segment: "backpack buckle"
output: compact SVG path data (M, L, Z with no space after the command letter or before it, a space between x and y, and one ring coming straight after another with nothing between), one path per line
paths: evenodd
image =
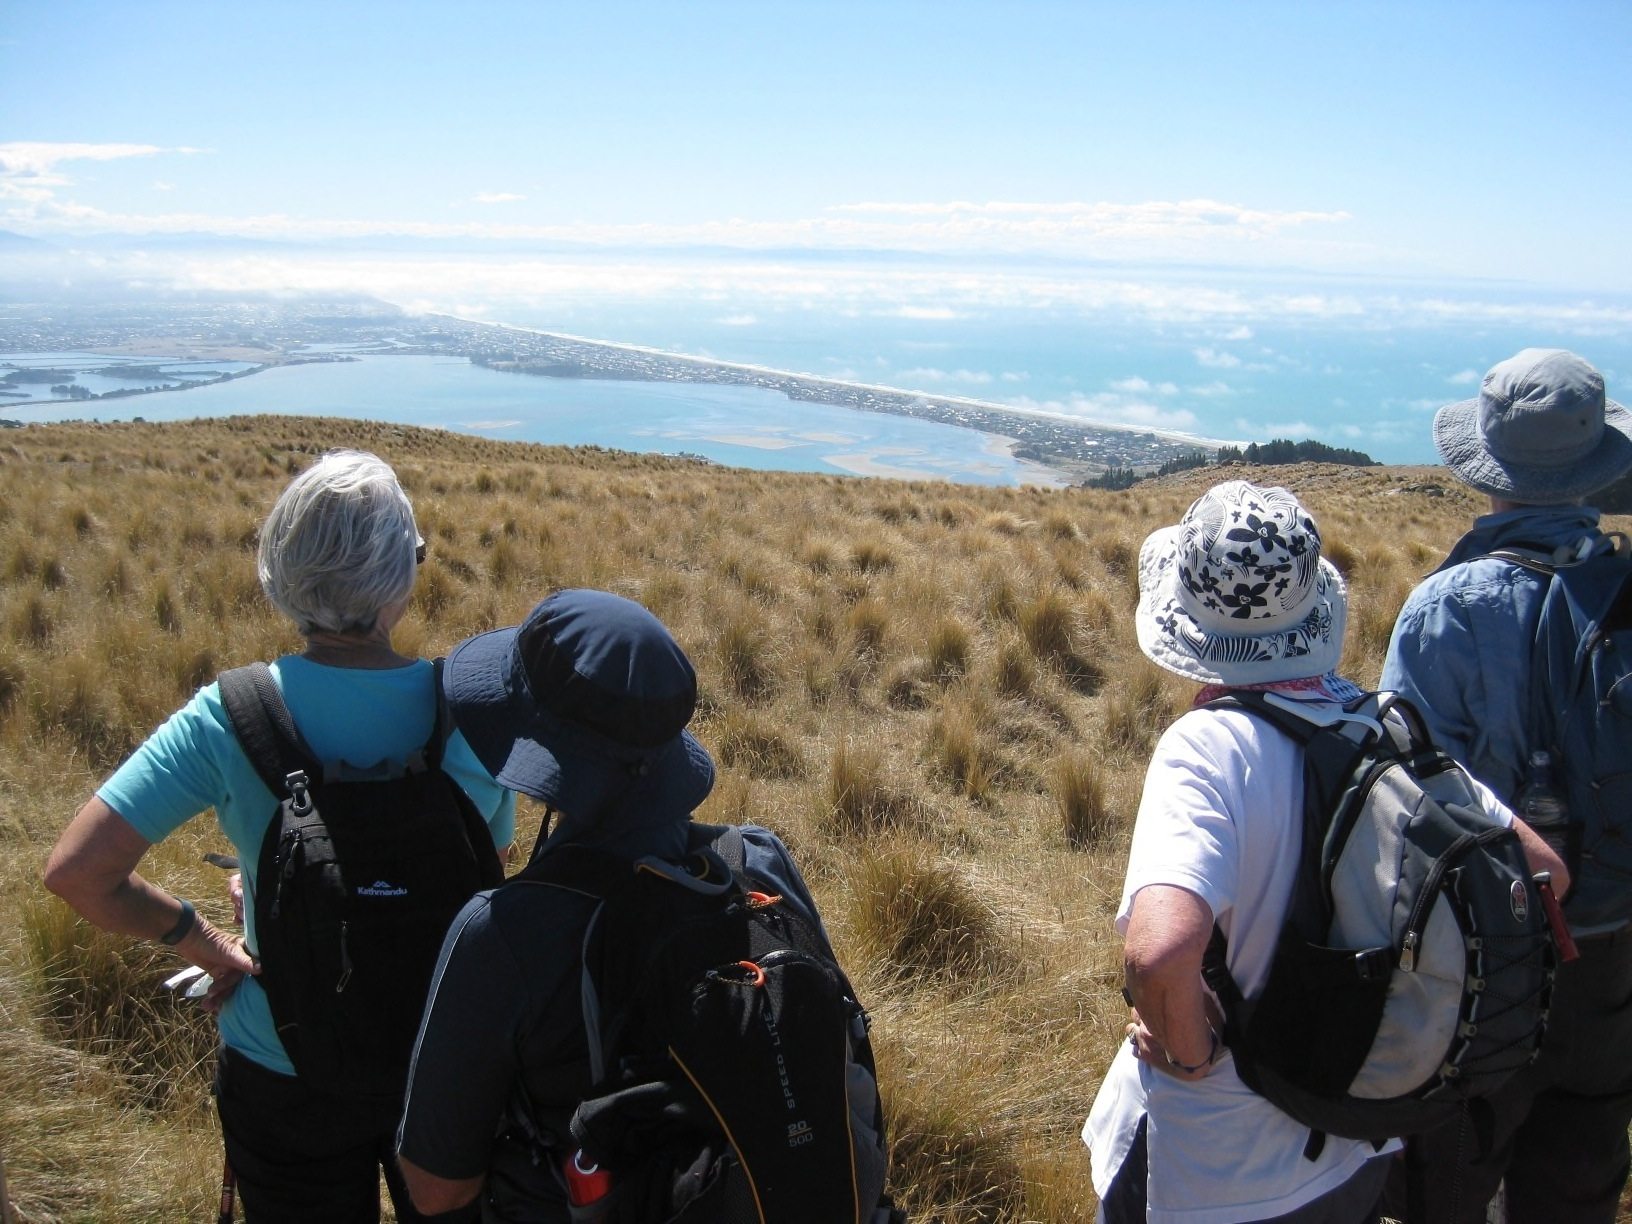
M1391 951L1387 948L1371 948L1357 952L1353 960L1357 979L1364 982L1386 981L1391 976L1393 968Z
M291 812L296 815L304 815L311 811L313 806L309 792L309 780L304 770L297 770L286 775L285 781L291 799Z

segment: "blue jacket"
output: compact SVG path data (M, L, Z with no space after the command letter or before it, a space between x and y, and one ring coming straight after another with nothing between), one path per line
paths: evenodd
M1509 803L1520 785L1527 756L1526 721L1530 692L1529 663L1547 577L1515 564L1485 556L1493 550L1525 546L1546 551L1600 537L1598 511L1587 506L1526 507L1479 517L1438 569L1408 596L1395 626L1382 673L1381 688L1402 692L1421 710L1437 743Z

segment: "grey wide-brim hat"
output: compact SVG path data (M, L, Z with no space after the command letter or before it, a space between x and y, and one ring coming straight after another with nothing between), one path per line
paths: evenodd
M1338 667L1346 622L1346 588L1340 573L1321 556L1321 540L1314 522L1293 494L1281 487L1261 488L1241 480L1217 485L1192 504L1178 525L1154 531L1143 544L1139 560L1140 601L1135 617L1139 648L1156 664L1183 677L1205 683L1249 685L1324 675Z
M569 589L541 601L521 624L480 634L459 643L443 663L443 687L457 726L482 764L501 785L525 793L580 821L593 821L614 808L630 805L689 813L709 795L716 774L708 752L684 729L696 706L696 677L689 660L661 622L639 604L607 592Z
M1632 413L1606 397L1602 375L1584 359L1566 350L1529 348L1493 367L1484 377L1479 397L1447 405L1436 413L1433 430L1435 444L1446 466L1463 482L1488 495L1527 505L1550 505L1576 501L1609 484L1632 468Z

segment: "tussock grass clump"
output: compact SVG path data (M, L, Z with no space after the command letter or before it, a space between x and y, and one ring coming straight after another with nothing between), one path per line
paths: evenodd
M844 617L852 639L855 654L875 654L881 649L889 633L890 621L890 611L877 599L867 598L853 604Z
M1004 510L991 513L985 519L983 524L989 532L1002 536L1017 536L1023 533L1027 527L1026 520L1012 511Z
M986 1127L971 1127L969 1117L927 1092L907 1098L898 1093L889 1098L891 1182L897 1202L913 1220L941 1221L947 1224L998 1224L1023 1218L1025 1191L1020 1166L1009 1143Z
M956 868L920 845L904 842L861 854L850 875L852 934L884 974L904 979L981 980L1008 964L1009 953L1000 936L995 917L979 893Z
M16 703L23 687L23 673L19 664L13 659L0 656L0 719L7 715Z
M1137 757L1148 756L1156 740L1179 713L1169 697L1160 670L1141 660L1128 669L1116 684L1108 685L1103 732L1104 742L1112 748Z
M983 728L990 720L982 717L981 712L968 705L959 704L945 708L933 724L930 733L930 756L938 770L953 786L957 792L977 803L988 803L994 798L996 789L1012 770Z
M863 574L873 574L893 569L895 565L894 552L886 542L877 538L863 538L853 542L850 551L850 566Z
M59 558L55 556L49 556L40 565L40 583L43 589L50 591L60 590L68 584L68 574Z
M452 573L450 569L432 558L421 568L416 581L412 598L414 607L421 616L429 620L436 619L453 606L463 593L463 585Z
M1328 538L1322 538L1322 557L1333 565L1346 580L1355 572L1360 556L1352 546L1345 541Z
M823 576L830 574L838 567L836 547L829 541L817 540L805 543L800 555L802 562L814 575Z
M798 747L782 729L747 711L731 707L726 710L714 741L721 761L726 767L741 769L758 778L792 779L803 776L806 767L804 758Z
M927 641L927 662L930 675L938 681L949 681L963 676L969 669L972 650L970 633L961 621L944 617L932 628Z
M182 627L182 620L179 608L167 582L161 582L154 595L153 612L155 622L160 629L169 634L178 634Z
M882 754L876 747L856 745L842 740L833 750L827 776L820 822L830 835L840 838L874 835L911 824L916 820L919 805L910 795L898 789L886 776Z
M987 618L994 622L1013 622L1017 616L1019 601L1011 575L1000 567L992 567L987 569L982 578L982 606Z
M1422 540L1412 540L1406 546L1405 558L1407 563L1415 572L1424 573L1438 563L1443 554Z
M1095 545L1100 561L1107 573L1116 578L1136 580L1139 543L1120 535L1096 537Z
M1380 673L1396 620L1412 585L1409 580L1396 577L1391 581L1374 584L1362 592L1351 595L1349 602L1347 640L1345 646L1345 671L1349 673L1371 675Z
M892 707L903 710L916 710L928 707L932 702L935 690L933 682L936 678L930 666L924 659L912 658L901 662L888 672L883 681L886 701Z
M715 653L724 678L730 690L745 700L756 701L768 695L777 683L771 655L770 639L763 625L756 617L733 616L721 626L715 642Z
M130 752L152 725L136 726L117 709L114 695L92 660L79 656L62 661L58 678L48 688L30 688L29 695L35 704L35 725L41 732L62 736L86 755L99 769L109 769Z
M1050 792L1060 817L1061 829L1067 844L1074 849L1091 849L1104 838L1111 825L1111 814L1107 806L1101 767L1095 756L1086 750L1074 749L1061 754L1054 762L1050 771Z
M1049 589L1018 609L1017 623L1022 638L1035 657L1046 662L1059 662L1073 655L1075 642L1075 611L1070 601L1060 592Z
M57 624L52 605L35 592L29 595L20 606L14 609L9 619L9 633L12 638L21 640L36 646L42 646L52 638Z
M1039 681L1034 651L1018 636L1007 636L1000 644L993 660L992 673L992 685L997 692L1005 696L1024 698L1033 694Z
M1051 511L1042 518L1041 527L1044 535L1057 540L1074 540L1079 538L1080 534L1074 518L1064 511Z

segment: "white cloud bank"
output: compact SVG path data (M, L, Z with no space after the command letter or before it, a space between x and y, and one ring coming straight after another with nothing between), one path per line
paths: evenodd
M581 244L590 248L657 249L705 246L742 251L780 249L890 251L943 254L1049 255L1103 259L1194 259L1257 263L1296 258L1319 258L1322 242L1330 256L1347 250L1342 240L1298 238L1299 232L1340 230L1351 217L1342 210L1268 209L1203 199L1141 202L839 203L808 217L724 218L681 223L659 220L622 224L462 221L410 216L340 219L271 212L232 216L192 210L152 211L101 207L74 198L64 166L76 162L195 153L201 150L135 143L11 142L0 146L0 225L38 236L102 233L153 234L191 232L304 241L383 237L458 238ZM524 204L528 197L513 191L481 191L465 202L485 206ZM1364 252L1347 251L1342 260L1357 266Z
M1188 409L1158 405L1134 396L1113 392L1102 392L1089 395L1078 393L1064 399L1038 400L1024 397L1006 401L1009 406L1022 410L1098 423L1184 434L1194 434L1199 419Z
M15 201L0 216L25 217L41 207L48 211L66 206L57 203L55 198L59 189L72 186L73 180L58 168L64 163L82 161L102 162L164 154L198 154L204 150L186 147L168 148L151 144L13 141L0 143L0 200Z

